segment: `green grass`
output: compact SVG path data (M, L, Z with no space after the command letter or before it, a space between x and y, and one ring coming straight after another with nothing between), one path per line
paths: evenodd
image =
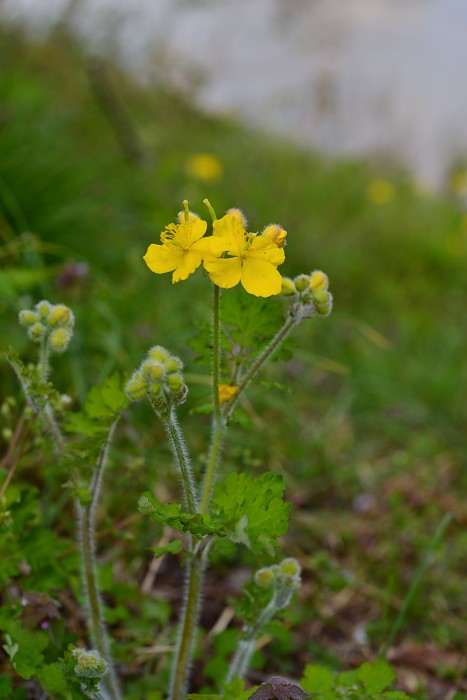
M83 51L59 34L42 46L3 31L0 47L0 335L4 344L12 344L31 357L31 350L15 320L19 309L44 297L69 304L76 310L77 330L69 358L58 358L56 372L64 392L83 397L92 384L116 369L129 371L139 363L150 345L160 342L182 355L199 319L209 313L210 293L200 274L179 285L150 273L140 258L188 197L192 208L204 214L202 201L207 195L218 212L240 205L254 230L278 221L288 230L287 260L281 271L290 277L319 267L329 274L336 307L332 317L303 324L294 338L294 360L270 366L268 377L291 387L291 393L273 391L259 384L251 393L251 433L236 427L226 450L229 462L254 468L259 464L286 474L289 497L296 503L287 549L306 564L307 591L300 603L304 613L289 622L298 648L297 663L333 658L343 666L359 660L364 651L351 638L357 624L366 624L372 654L386 642L438 525L447 511L455 516L407 610L395 643L433 644L444 652L461 650L466 629L459 619L465 597L462 577L467 545L461 526L465 521L465 425L467 420L465 342L467 227L462 205L452 193L422 195L409 176L391 163L328 160L281 141L199 113L178 94L146 90L112 68L109 78L133 123L132 129L148 158L143 167L127 162L113 128L92 94ZM156 427L137 441L131 432L152 420L145 408L138 408L114 459L119 474L102 527L135 513L135 499L148 485L141 460L154 471L154 459L169 489L176 489L175 479L166 472L167 451L153 440L162 438ZM213 184L188 175L186 158L198 152L212 153L223 163L223 177ZM135 587L148 561L133 552L129 589L113 592L113 604L135 598ZM394 198L382 206L367 196L370 183L382 177L394 184ZM189 415L189 405L182 416L194 451L200 444L207 419ZM275 654L288 657L285 671L293 674L293 652L282 638L262 655L274 672ZM59 283L64 264L87 263L89 274L69 287ZM137 647L148 628L130 633L131 621L122 620L122 646ZM7 367L2 367L2 393L16 393L15 381ZM136 523L133 531L139 553L151 537ZM205 385L193 383L192 405L204 403ZM331 608L342 589L350 591L347 604ZM115 551L122 557L134 546L121 539ZM435 668L421 678L424 683L437 677ZM187 372L200 373L187 355ZM308 620L305 633L299 632L303 618Z

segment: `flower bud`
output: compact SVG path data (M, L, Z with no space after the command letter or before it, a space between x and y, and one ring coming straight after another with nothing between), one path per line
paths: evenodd
M327 316L331 313L333 305L333 297L331 293L324 290L314 293L314 305L317 313L322 316Z
M147 383L143 375L140 371L136 371L126 385L126 393L129 399L133 401L137 401L144 398L148 390Z
M309 287L310 279L309 275L303 274L297 276L294 280L295 286L298 292L300 292L304 291Z
M328 304L331 298L331 294L326 290L321 290L323 291L318 291L314 293L313 297L316 304Z
M285 277L282 278L282 283L281 294L285 296L291 296L295 294L297 290L296 289L294 281L292 279Z
M287 233L282 227L276 224L271 224L266 226L262 232L262 236L271 240L280 248L284 247L286 241Z
M316 270L311 273L310 278L310 287L313 292L323 291L328 289L329 284L329 280L327 275L323 272L319 270Z
M275 580L275 575L271 567L266 567L258 570L255 574L254 580L257 585L263 588L269 588L274 584Z
M40 342L43 337L44 337L46 330L45 326L41 322L37 322L29 328L28 333L29 338L35 342Z
M245 216L242 211L238 208L231 208L227 210L226 214L228 214L232 216L241 224L243 228L247 228L247 220Z
M73 313L70 308L62 304L58 304L53 306L50 312L48 317L48 321L51 326L74 326L74 318Z
M298 561L294 558L286 558L281 562L280 566L280 570L282 574L289 576L300 576L301 572L301 567Z
M180 391L183 385L183 378L181 374L177 373L173 373L168 376L166 383L168 388L172 393L176 393Z
M81 649L73 649L72 653L76 660L76 664L74 671L78 677L93 678L100 678L106 674L108 669L108 666L106 662L101 656L97 650L88 651Z
M200 216L190 210L189 212L188 210L188 222L191 222L197 219L200 219ZM185 211L182 211L178 212L177 217L179 223L184 223L187 221L185 213Z
M32 325L38 322L38 314L31 310L24 309L19 312L19 323L23 326L27 327Z
M163 364L171 357L169 352L163 347L158 344L149 350L148 355L149 358L155 361Z
M163 378L165 374L165 366L161 363L151 359L148 359L143 362L141 366L141 370L148 381L153 380L157 381Z
M150 395L152 398L156 398L160 396L162 390L162 386L159 382L154 382L149 385L147 391Z
M71 330L66 328L59 328L51 332L49 339L49 344L51 349L56 352L64 352L67 348L72 336Z
M43 300L37 304L35 308L41 319L46 319L48 316L51 310L51 305L48 301L44 300Z
M183 363L180 358L173 356L166 361L165 365L165 369L167 373L173 373L180 372L183 368Z

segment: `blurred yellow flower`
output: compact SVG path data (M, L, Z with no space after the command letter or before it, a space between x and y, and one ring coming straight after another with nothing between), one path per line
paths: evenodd
M219 402L222 404L228 402L231 398L237 394L238 390L238 386L232 386L224 384L219 384Z
M374 203L380 205L385 205L394 199L395 195L395 187L390 181L383 179L373 180L368 186L367 191L368 198Z
M189 175L208 183L216 182L222 178L223 174L223 166L220 160L214 155L206 153L198 153L188 157L186 164L186 170Z
M271 238L246 232L238 218L230 214L227 214L213 223L214 238L220 240L225 252L230 256L216 259L213 255L205 258L204 265L214 283L223 288L230 288L235 286L240 282L248 293L262 298L281 293L282 278L276 267L285 260L285 253Z
M214 237L203 238L207 228L207 223L197 217L191 221L168 225L160 237L162 244L150 244L143 258L150 270L158 274L173 272L172 279L173 283L184 280L198 268L205 256L211 256L220 255L224 246Z
M462 197L467 197L467 170L461 169L454 172L451 177L451 186L452 190L457 196Z

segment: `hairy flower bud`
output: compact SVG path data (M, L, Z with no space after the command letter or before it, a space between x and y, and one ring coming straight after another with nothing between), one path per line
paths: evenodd
M322 316L326 316L330 314L332 310L333 304L333 298L331 293L325 290L314 292L314 305L317 313Z
M44 336L46 332L46 328L43 323L38 322L29 327L28 334L29 338L35 342L40 342Z
M329 280L327 275L323 272L319 270L316 270L311 273L310 278L310 287L313 292L323 291L328 289L329 284Z
M71 329L67 328L59 328L52 331L49 338L49 345L52 350L59 353L64 352L67 348L71 339L72 335Z
M51 305L48 301L44 300L41 300L35 307L38 314L41 319L46 319L48 316L51 310Z
M72 653L76 660L76 664L74 671L78 677L91 678L102 678L107 673L108 667L107 663L101 656L97 650L88 651L81 649L74 649Z
M166 372L164 364L151 359L148 359L143 362L141 366L141 370L143 374L148 381L153 380L157 381L162 379Z
M148 386L146 381L143 375L140 371L136 371L126 385L126 393L130 400L135 401L142 399L146 396L148 390Z
M57 304L51 308L50 312L48 316L48 321L51 326L74 326L74 318L73 313L70 308L62 304Z
M173 356L166 361L165 366L167 373L181 372L183 368L183 363L180 358Z
M282 283L281 294L285 296L291 296L295 294L297 292L294 281L292 279L285 277L282 278Z
M243 228L247 228L247 220L243 212L238 208L229 208L226 213L232 216L241 224Z
M264 567L256 572L254 577L255 583L259 586L263 588L269 588L274 584L275 580L275 574L271 567Z
M298 292L300 292L304 291L309 287L310 283L310 276L305 274L299 274L294 280L295 286Z
M171 357L169 352L163 347L158 344L149 350L148 357L153 360L154 360L163 364Z
M276 224L271 224L266 226L262 232L262 236L271 240L280 248L284 247L286 241L287 233L282 227Z
M168 389L173 393L179 392L183 385L183 378L181 374L177 373L172 373L174 374L169 375L166 382Z
M32 310L24 309L19 312L19 323L23 326L27 327L32 325L38 322L38 314Z

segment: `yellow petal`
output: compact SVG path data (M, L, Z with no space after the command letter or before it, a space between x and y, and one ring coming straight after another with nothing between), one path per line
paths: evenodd
M228 250L231 255L238 256L241 254L245 241L245 232L238 218L230 213L219 219L213 222L213 236L225 238L225 250Z
M196 219L185 223L184 221L176 226L176 232L174 238L177 244L184 248L189 248L193 243L201 238L205 234L207 227L206 221L200 219Z
M245 258L241 273L241 281L243 286L247 292L253 295L261 297L267 297L279 294L281 290L282 282L282 277L273 264L261 260L250 258Z
M143 258L150 270L158 274L161 274L172 271L177 267L183 254L183 250L164 245L150 244Z
M283 263L285 259L285 254L283 249L279 247L267 237L263 238L261 235L253 239L250 249L248 252L248 257L269 262L270 263L277 266Z
M199 252L190 250L185 252L182 256L177 267L173 273L172 278L173 283L187 279L189 275L193 273L201 263L201 255Z
M225 403L231 399L232 397L236 395L238 391L238 387L236 386L227 385L223 384L219 384L218 390L219 392L219 401L221 404Z
M218 237L210 236L194 242L190 249L200 253L203 259L208 258L218 258L225 250L225 243L224 239Z
M217 259L204 260L204 267L209 272L211 280L218 286L224 288L230 288L235 286L240 280L242 267L240 258Z

